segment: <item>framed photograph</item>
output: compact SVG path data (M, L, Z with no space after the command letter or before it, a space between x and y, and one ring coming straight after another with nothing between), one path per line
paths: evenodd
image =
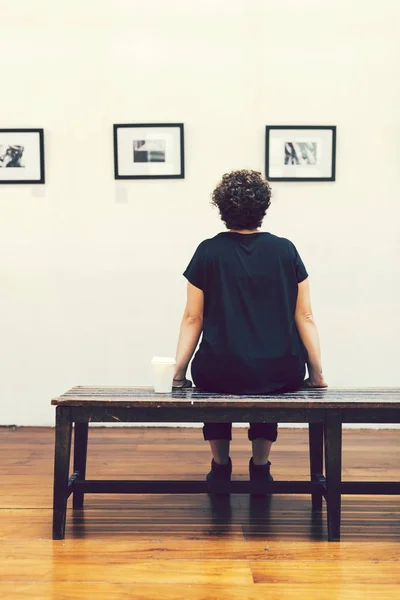
M0 129L0 184L43 184L45 181L44 158L44 136L43 129Z
M335 181L336 159L336 126L266 126L266 178L270 181L303 181L307 182L316 181Z
M161 179L184 178L184 126L181 122L177 124L114 124L114 159L115 179Z

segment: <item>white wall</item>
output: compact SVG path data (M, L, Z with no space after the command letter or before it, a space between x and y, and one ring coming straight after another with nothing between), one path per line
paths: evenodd
M67 4L50 0L19 0L2 8L0 26L0 127L44 127L45 133L47 182L44 187L0 186L0 304L1 326L0 357L1 424L50 424L54 421L49 399L76 384L150 384L149 360L153 354L173 354L184 298L185 282L180 275L198 242L222 229L217 216L208 205L209 194L222 173L235 168L264 169L264 125L269 124L325 124L338 126L337 183L274 183L274 200L264 228L294 240L309 270L323 347L326 377L332 386L400 386L398 362L399 318L399 151L400 101L398 67L400 6L397 1L293 0L155 0L148 2L129 0L71 0ZM185 180L114 182L112 152L112 124L116 122L153 122L185 122L187 176Z

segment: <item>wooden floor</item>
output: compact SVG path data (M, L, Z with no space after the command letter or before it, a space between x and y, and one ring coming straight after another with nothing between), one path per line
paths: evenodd
M370 599L393 600L400 597L400 497L345 497L343 503L342 542L327 544L326 538L325 512L312 516L309 497L277 494L268 502L238 495L215 506L207 496L145 496L87 495L85 511L75 515L69 510L65 541L51 541L51 509L54 430L44 428L25 428L14 430L3 428L0 432L0 599L105 600L135 599L152 600L303 600ZM89 435L88 478L203 478L209 466L209 452L198 429L115 429L90 429ZM364 431L344 431L343 479L400 479L400 447L398 431ZM275 479L302 479L308 477L307 430L283 429L271 457ZM247 478L249 446L244 429L234 429L232 456L235 479Z

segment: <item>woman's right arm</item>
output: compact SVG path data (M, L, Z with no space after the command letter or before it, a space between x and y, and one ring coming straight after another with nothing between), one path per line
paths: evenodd
M322 367L321 354L317 328L314 319L311 306L310 291L308 278L298 284L298 295L295 314L295 322L301 339L307 351L308 355L307 365L309 374L309 378L305 382L306 387L328 387L324 379L322 372Z

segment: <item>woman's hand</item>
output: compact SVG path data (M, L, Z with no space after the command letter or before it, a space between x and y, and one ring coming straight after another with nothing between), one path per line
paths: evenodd
M326 382L322 373L318 374L315 374L311 373L309 377L303 382L303 386L307 388L327 388L328 386L327 382Z
M173 381L173 388L177 389L178 388L191 388L192 386L192 382L185 377L183 379L179 377L180 378L174 378Z
M184 385L186 381L186 378L184 374L179 373L175 373L173 380L173 387L180 387Z

